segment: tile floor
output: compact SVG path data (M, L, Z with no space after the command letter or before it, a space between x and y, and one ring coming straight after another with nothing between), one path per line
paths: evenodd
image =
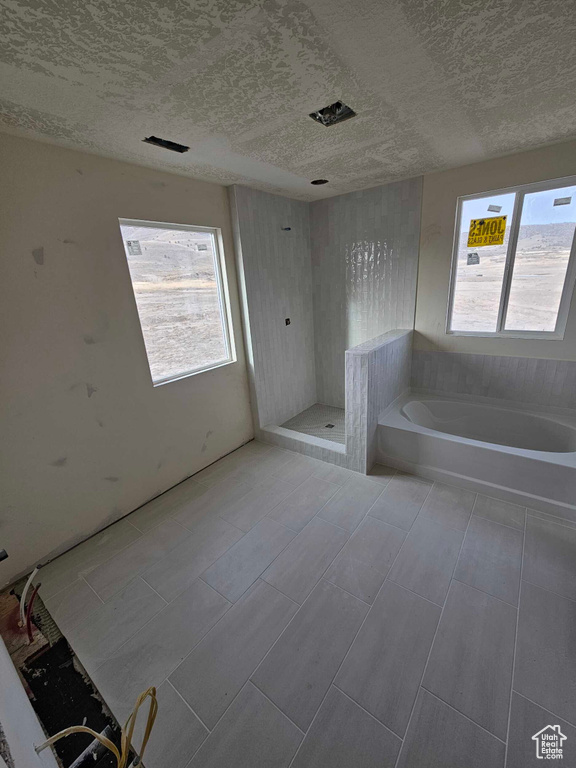
M317 403L280 425L284 428L305 434L323 438L344 445L346 441L345 422L345 410L340 408ZM333 427L326 427L329 423Z
M252 441L53 562L42 571L42 592L45 602L118 719L123 722L140 690L157 685L160 712L145 759L146 768L504 768L539 766L532 735L548 724L559 724L565 737L563 766L576 767L576 526L520 507L379 467L369 477Z

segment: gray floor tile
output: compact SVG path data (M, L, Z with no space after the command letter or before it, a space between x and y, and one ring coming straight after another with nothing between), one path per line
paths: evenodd
M264 456L260 456L250 466L243 469L238 477L248 483L258 484L271 475L275 476L279 475L281 479L288 481L295 485L299 484L299 479L291 480L282 476L282 470L290 464L295 457L299 456L299 454L275 447L270 447L269 451Z
M383 492L369 512L370 516L399 527L405 530L409 531L432 487L432 483L409 475L398 473L390 481Z
M191 535L161 559L142 573L142 578L169 602L187 588L209 567L233 545L244 536L243 531L215 516L206 519L197 525Z
M576 723L576 665L574 661L576 654L575 646L576 628L576 602L522 581L514 685L515 690L571 723Z
M243 689L187 768L270 768L287 768L301 741L303 734L249 682Z
M441 609L424 599L390 582L386 582L355 641L335 681L336 685L398 735L403 738L410 717L440 616Z
M231 601L235 602L294 538L295 534L275 521L266 518L259 523L202 574L202 579L212 586Z
M167 520L141 537L128 547L93 570L86 578L88 582L103 600L106 600L126 586L133 578L166 555L180 542L192 533L173 520Z
M129 545L142 536L141 532L129 523L127 519L122 519L63 554L41 569L42 595L44 600L68 586L82 576L86 576L99 565Z
M186 508L189 503L206 492L206 487L192 480L188 479L140 507L128 516L128 521L139 530L145 533L176 514Z
M368 609L365 604L330 583L322 581L315 589L252 677L255 684L294 722L304 730L308 728L359 628Z
M315 517L262 575L263 579L300 604L305 600L332 561L349 538L347 532Z
M207 488L202 495L190 500L185 506L172 517L187 528L193 530L195 526L206 518L217 515L229 504L241 498L250 492L254 484L245 482L234 477L228 477Z
M228 478L234 477L238 478L242 471L250 470L255 462L262 460L267 453L272 449L269 446L265 448L255 449L248 444L228 454L204 469L194 475L194 480L208 487L210 487Z
M316 514L338 490L339 486L313 476L306 480L270 512L267 516L277 521L297 532L301 531Z
M152 685L159 686L230 607L230 603L210 587L201 581L196 581L193 585L158 613L139 631L116 651L92 676L99 691L119 721L123 723L132 709L138 695Z
M440 605L444 603L461 546L464 533L444 527L426 519L420 519L415 522L389 574L390 579L426 598Z
M322 705L296 756L292 768L363 768L394 768L401 744L398 738L337 689L332 686Z
M505 745L469 720L427 692L420 690L414 714L402 750L397 768L504 768Z
M44 600L46 607L54 620L63 632L67 632L76 625L84 621L95 611L103 605L102 601L84 580L80 579L53 596Z
M298 609L296 604L260 579L226 614L172 674L170 680L181 694L209 728L213 728Z
M382 485L365 478L361 477L351 479L342 487L322 509L318 514L322 518L347 530L353 531L358 525L372 506L382 491Z
M423 682L425 688L501 739L506 739L517 614L516 609L491 596L453 580L431 653Z
M138 577L117 594L90 614L89 618L66 632L66 637L85 667L90 671L100 665L166 605L165 601L156 594L142 579Z
M453 578L517 606L522 560L523 532L513 529L480 517L473 516L467 531Z
M537 757L537 746L539 750L539 754L543 754L540 740L534 740L533 737L548 726L559 726L561 733L567 740L560 740L563 753L561 759L554 759L554 763L568 767L576 764L576 729L560 718L514 692L513 691L506 768L538 768L544 764L553 762L553 758Z
M528 515L527 521L523 578L532 583L576 601L576 530Z
M405 539L407 532L367 516L356 530L325 574L325 578L368 603L372 603Z
M524 530L525 508L521 506L482 495L478 494L473 510L473 514L523 531Z
M322 461L314 471L314 477L322 479L326 481L340 486L345 484L347 481L355 476L354 472L348 469Z
M146 768L184 768L210 733L170 684L166 680L157 690L158 711L154 726L145 751L144 760ZM134 746L138 751L143 740L148 704L144 705L136 722Z
M318 469L320 463L319 460L300 454L292 454L292 458L287 462L278 467L274 468L272 473L286 481L298 485L305 481L309 477Z
M421 516L456 530L465 531L475 502L476 494L453 486L435 483L426 500L421 511Z
M367 474L367 477L374 482L379 482L381 485L386 486L397 471L393 468L386 465L379 464L375 464Z
M295 486L271 475L263 480L263 482L255 486L248 494L225 505L219 514L225 520L246 532L250 530L278 504L295 490Z

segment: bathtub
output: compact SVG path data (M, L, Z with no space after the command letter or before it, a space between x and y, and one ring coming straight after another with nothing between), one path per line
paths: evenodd
M551 413L543 409L521 407L507 403L492 404L470 400L411 393L401 398L379 417L377 461L432 479L454 484L498 498L562 517L576 522L576 413Z

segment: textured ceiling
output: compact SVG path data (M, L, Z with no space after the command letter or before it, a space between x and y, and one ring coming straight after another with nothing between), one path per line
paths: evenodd
M303 199L315 199L576 137L576 18L574 0L161 0L0 0L2 44L0 51L0 130L224 184L241 183ZM356 118L326 129L307 114L339 99L359 113ZM189 153L179 155L141 142L150 133L191 146ZM331 184L314 188L308 181L322 176Z

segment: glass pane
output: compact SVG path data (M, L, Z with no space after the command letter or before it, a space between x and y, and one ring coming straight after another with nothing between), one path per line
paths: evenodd
M213 234L209 232L158 228L121 224L121 229L151 372L154 383L226 361L229 357L224 330L224 318L220 298L215 260L216 250Z
M506 330L554 332L576 224L576 186L526 194L524 199L505 326Z
M462 202L459 239L452 316L450 329L454 331L481 332L496 332L505 264L515 198L515 193L488 196ZM468 247L468 239L471 228L471 222L477 222L474 232L495 232L495 236L475 236L476 244ZM498 234L504 231L503 244L483 245L484 240L499 239ZM505 222L499 219L506 216Z

